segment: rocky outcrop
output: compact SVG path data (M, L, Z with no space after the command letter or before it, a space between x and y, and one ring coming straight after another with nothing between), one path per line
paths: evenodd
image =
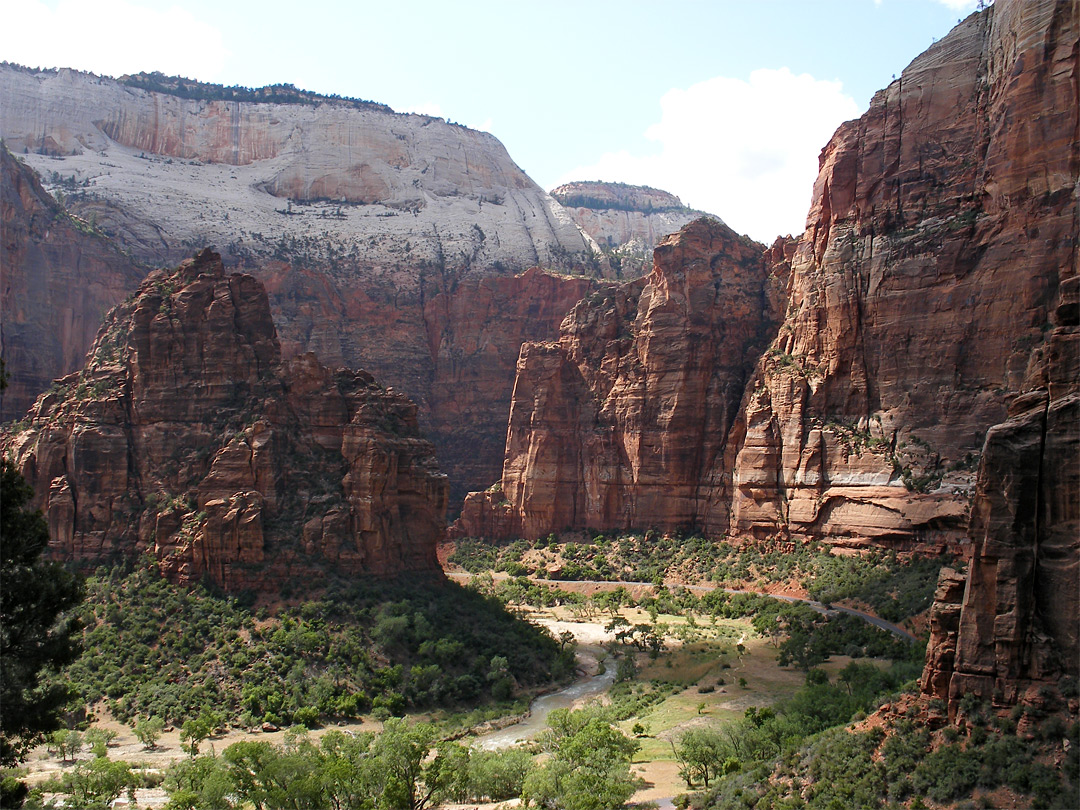
M35 399L56 378L72 373L81 366L106 312L132 292L146 273L130 258L119 251L90 224L66 213L43 189L34 172L17 161L5 148L0 147L0 256L3 290L0 305L0 350L10 380L0 402L0 422L22 417Z
M549 340L558 335L561 322L578 301L599 287L596 281L580 277L568 277L534 268L513 277L468 277L450 291L441 293L426 302L424 316L428 349L434 363L430 397L430 416L427 433L440 449L444 469L450 477L452 502L460 504L473 481L491 481L501 468L517 360L523 342Z
M228 265L249 272L266 285L284 357L314 351L327 365L366 369L385 383L405 391L419 405L421 421L435 439L443 462L456 476L477 468L471 455L440 423L435 407L444 400L445 356L470 349L429 340L428 304L488 277L509 277L538 265L569 272L608 273L596 244L575 225L568 212L527 177L493 136L428 116L396 114L382 105L316 96L284 87L244 92L144 75L120 81L70 70L41 71L0 64L1 134L10 148L42 175L48 189L65 189L68 209L91 221L142 262L171 265L203 246L215 245ZM495 442L505 440L506 393L461 409L456 418L463 435L479 435L496 423ZM462 481L462 487L481 487L498 474L497 454L480 476ZM552 340L564 312L550 317L551 331L528 335ZM65 345L65 352L76 357L86 348ZM512 386L512 366L499 387Z
M403 395L383 388L366 372L326 369L308 353L283 362L265 290L252 275L226 275L218 255L206 250L173 272L154 271L133 297L110 312L80 373L63 378L30 409L28 425L3 442L34 489L48 520L53 554L86 565L150 553L171 578L185 583L208 577L228 589L272 590L286 580L332 570L348 575L437 571L435 544L442 534L447 484L437 469L431 444L419 436L415 406Z
M760 362L729 445L733 475L732 530L751 535L800 534L850 543L935 544L963 536L977 462L987 428L1005 419L1008 394L1020 388L1031 349L1049 338L1051 312L1062 275L1077 262L1077 18L1069 2L1002 2L965 20L915 61L885 90L876 94L863 118L842 125L824 150L807 226L792 257L788 315L773 346Z
M656 250L655 268L649 277L633 282L602 287L581 301L563 322L559 342L524 344L518 361L501 479L494 487L468 496L454 532L465 535L538 537L567 527L605 530L638 527L725 526L727 516L723 461L724 439L734 419L753 360L767 340L773 319L767 292L768 271L759 246L713 219L700 219L663 242Z
M0 64L0 93L6 101L0 131L10 149L48 178L75 176L83 206L99 208L101 228L120 236L136 256L158 262L174 259L191 241L218 245L235 257L304 252L305 258L327 260L324 270L362 268L384 275L404 265L414 276L422 261L456 271L500 265L522 269L538 263L562 267L590 246L564 210L518 168L495 137L428 116L394 113L385 106L309 95L273 104L254 90L249 101L220 98L228 89L203 84L181 91L166 83L125 82L66 69L45 71ZM317 239L320 246L292 244Z
M662 239L705 214L684 206L678 196L645 186L633 186L619 183L573 182L557 187L549 193L568 210L575 223L600 246L609 262L612 274L619 278L634 278L649 272L652 266L652 251Z
M1062 676L1080 677L1080 444L1080 279L1075 263L1061 280L1059 304L1052 314L1053 326L1045 345L1032 353L1024 386L1009 407L1009 418L989 430L983 450L968 534L974 548L967 579L944 571L931 613L931 636L921 688L926 695L944 700L949 718L957 720L962 696L971 692L1001 707L1023 702L1043 710L1056 708L1047 704Z

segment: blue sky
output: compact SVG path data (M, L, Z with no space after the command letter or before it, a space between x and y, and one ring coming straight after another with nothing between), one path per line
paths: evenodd
M727 0L489 2L485 0L372 2L208 0L0 0L5 26L0 35L0 59L41 67L69 66L108 75L152 69L213 82L254 86L287 81L306 89L376 100L399 110L427 112L494 133L525 172L546 189L570 179L599 179L651 184L679 195L685 203L717 214L738 230L762 240L802 229L819 150L839 123L863 113L873 93L976 6L976 0Z

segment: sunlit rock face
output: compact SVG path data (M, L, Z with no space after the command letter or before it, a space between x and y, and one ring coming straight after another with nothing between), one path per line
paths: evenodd
M467 501L456 533L531 537L568 527L613 528L687 525L749 537L806 536L855 547L871 544L934 550L964 546L978 466L988 428L1003 421L1026 376L1031 350L1051 341L1059 291L1077 262L1076 18L1068 3L1046 2L1003 3L971 16L912 63L897 81L876 95L866 115L841 126L824 150L806 230L798 240L781 240L755 259L728 248L708 247L696 223L658 249L650 277L591 295L566 319L558 343L526 344L519 360L502 475Z
M727 506L723 460L724 439L736 417L748 374L775 321L768 293L770 274L762 247L713 219L699 219L658 246L653 273L639 281L603 287L582 300L564 321L558 342L525 344L519 356L501 479L495 487L468 496L455 533L535 538L567 527L606 529L701 526L714 530L726 526Z
M443 532L448 484L436 465L433 446L419 434L415 406L403 395L384 388L363 371L329 370L308 353L283 361L265 290L254 276L226 273L218 255L206 250L174 271L154 271L131 298L110 312L80 372L60 379L54 389L39 398L16 433L5 435L4 444L33 488L48 521L53 555L88 566L149 553L171 579L187 583L207 577L225 588L275 592L287 581L333 571L345 575L438 572L435 547Z
M985 442L968 533L974 551L967 577L943 575L931 612L931 635L922 682L923 693L945 701L949 718L957 719L963 695L973 693L1001 707L1022 702L1043 710L1061 709L1048 700L1064 676L1080 676L1080 383L1080 279L1074 270L1063 277L1048 339L1032 353L1023 387L1009 407L1008 419L990 429Z
M602 248L610 263L609 273L617 278L632 279L648 273L652 268L652 251L664 238L705 214L689 208L675 195L651 187L599 182L571 182L553 189L550 194L566 208L577 225Z
M830 538L833 542L936 546L963 536L986 430L1006 418L1009 403L1023 383L1031 349L1049 340L1059 287L1076 267L1077 197L1076 15L1069 3L1046 2L1002 2L971 16L909 65L900 78L875 96L865 116L841 126L824 150L806 230L793 253L786 319L772 348L760 361L729 447L733 472L732 531L757 536L786 533Z
M321 97L287 88L268 88L231 101L229 89L142 75L121 81L70 70L36 71L0 65L0 134L14 154L40 173L47 189L65 196L65 205L148 266L172 265L206 245L215 246L227 266L241 268L264 283L285 358L312 351L329 366L361 368L410 395L460 495L498 476L513 369L521 339L553 339L584 274L609 274L593 241L579 229L567 212L516 166L496 137L428 116L396 114L383 105ZM537 306L545 311L534 327L501 333L493 323L479 344L444 316L431 321L433 302L457 298L456 312L463 312L463 289L484 287L481 278L510 278L536 266L579 275L564 290L551 292L562 311L534 298L521 302L523 316ZM492 385L491 394L465 407L447 389L460 374L447 358L458 358ZM87 320L85 341L63 340L58 353L81 358L99 322ZM48 385L48 377L73 370L71 365L34 376L36 388L20 398L20 408ZM481 462L462 444L461 435L482 436ZM96 317L136 288L137 277L117 296L104 303ZM483 296L475 313L463 313L466 323L485 317ZM535 282L523 282L525 296L541 293ZM83 255L73 250L66 260L77 267ZM17 375L30 374L19 361ZM441 413L453 413L451 427Z

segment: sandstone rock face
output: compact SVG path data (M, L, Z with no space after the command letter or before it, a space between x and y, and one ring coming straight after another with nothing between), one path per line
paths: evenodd
M36 71L3 64L0 68L0 90L6 102L1 134L13 152L22 154L39 171L91 179L88 195L121 209L134 228L148 228L149 242L135 246L163 260L194 235L226 246L247 230L257 249L258 238L250 231L265 231L265 237L318 235L360 252L367 263L393 265L410 252L413 261L439 257L455 268L464 261L524 265L586 250L587 242L560 207L518 168L495 137L428 116L396 114L383 105L353 103L315 96L305 102L281 103L185 98L71 70ZM275 213L289 202L326 205L294 206L292 215ZM473 224L482 229L493 241L477 238Z
M395 114L384 106L308 96L293 103L185 98L71 70L33 71L3 64L0 68L0 97L5 101L0 133L10 148L42 175L48 188L74 186L65 205L100 227L142 262L171 265L203 246L214 244L230 267L237 266L265 283L285 358L313 351L328 365L364 369L413 398L445 464L456 476L478 468L472 457L441 424L434 409L446 396L441 392L448 356L471 351L430 336L429 303L490 276L507 277L536 266L607 273L596 244L576 226L568 213L515 165L495 137L427 116ZM512 362L492 396L461 410L455 417L463 435L478 435L497 423L494 442L503 443ZM493 459L461 487L476 488L498 476L498 453L486 453ZM546 318L551 330L526 336L553 339L564 311ZM86 347L65 344L64 352L79 357ZM506 350L516 358L518 345Z
M548 340L558 335L561 322L578 301L598 287L598 282L580 277L566 277L534 268L514 277L467 277L451 291L440 293L425 303L424 318L429 353L434 363L429 405L431 414L427 432L447 460L443 466L450 476L452 502L459 504L469 490L469 482L492 480L501 468L516 365L521 346L527 341Z
M727 516L723 461L724 439L734 419L753 360L767 340L770 317L766 267L761 247L714 220L700 219L657 247L655 269L649 277L625 284L603 286L581 301L563 322L558 343L526 343L518 360L501 481L489 490L468 495L455 532L465 535L537 537L568 526L605 530L653 526L667 528L693 525L723 529Z
M11 379L0 404L0 422L22 417L40 392L48 388L53 380L80 368L105 313L134 289L146 273L87 223L67 215L43 189L34 172L15 160L6 149L0 149L0 262L3 284L0 339L2 356Z
M1074 264L1061 281L1059 305L1052 315L1053 329L1045 345L1033 352L1022 391L1009 406L1009 418L987 432L968 535L975 548L967 579L944 576L932 609L931 636L922 683L923 693L945 700L950 719L957 718L961 696L970 692L1002 706L1046 700L1038 687L1056 684L1062 675L1080 676L1080 449L1080 277Z
M597 182L572 182L551 190L551 195L567 209L577 225L606 251L615 277L632 278L648 273L652 267L652 251L664 237L676 232L705 213L686 208L676 195L649 187Z
M438 570L434 546L443 532L447 485L434 460L433 446L419 435L415 407L405 396L383 388L364 372L326 369L308 353L283 362L264 288L249 274L226 275L218 255L206 250L174 272L154 271L131 299L111 311L81 372L64 378L30 410L29 427L5 438L6 447L33 488L49 522L54 554L87 565L144 553L152 554L171 578L185 583L207 576L227 588L272 589L287 579L332 569L345 574L377 574Z
M842 125L824 150L807 228L794 251L788 292L789 310L776 342L759 363L729 445L733 475L732 530L757 536L790 533L830 538L839 542L937 543L962 536L977 460L987 428L1005 419L1006 394L1020 388L1031 348L1047 339L1051 312L1063 272L1075 266L1077 245L1077 25L1075 9L1069 2L1005 2L970 17L914 61L893 84L876 95L864 117Z

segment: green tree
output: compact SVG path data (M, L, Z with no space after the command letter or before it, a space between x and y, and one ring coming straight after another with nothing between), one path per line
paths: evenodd
M136 737L143 745L145 750L151 750L157 747L157 742L164 728L164 722L161 717L154 716L137 721L134 727L133 732Z
M175 762L168 769L165 776L164 786L170 797L165 810L228 810L234 806L228 798L235 795L235 789L229 777L224 757L214 757L204 756Z
M91 761L81 761L76 764L71 772L65 775L62 782L62 791L71 796L73 806L87 810L95 810L107 808L125 791L134 792L135 780L128 763L110 760L106 757L96 757Z
M41 677L75 660L78 654L78 621L65 613L78 604L83 594L78 580L57 563L41 560L49 539L47 526L40 512L29 507L33 492L11 461L4 458L0 476L0 656L0 768L13 766L50 731L59 728L61 712L73 695L69 687ZM3 806L13 806L16 802L4 795Z
M350 736L333 729L321 738L319 753L319 780L326 798L325 806L338 810L374 810L377 794L376 789L378 765L367 754L375 736L369 733Z
M301 743L284 749L276 748L265 741L237 742L225 749L223 757L228 766L227 771L237 796L245 802L249 802L258 810L296 810L321 808L326 804L319 776L317 752L305 738Z
M444 752L440 752L434 759L426 763L435 737L434 727L422 722L411 726L403 718L391 718L386 721L383 731L375 738L370 754L378 762L381 775L380 794L377 806L380 810L422 810L437 803L453 776L452 769L448 769Z
M81 734L76 730L73 729L69 730L63 729L53 733L50 737L51 743L63 761L74 761L76 757L81 750L84 742Z
M573 712L564 709L553 711L549 717L549 729L538 741L551 757L544 766L533 771L524 781L522 796L526 802L557 810L609 810L623 806L640 785L640 780L631 773L630 761L640 745L611 726L601 710L589 709Z
M204 712L198 718L186 720L181 728L180 737L183 749L189 753L192 758L198 755L199 748L202 742L212 736L219 722L217 717L212 713Z
M99 727L94 727L87 730L85 736L86 743L90 745L95 756L106 756L108 747L115 739L118 735L116 731Z
M491 751L477 750L472 753L468 762L469 784L468 792L472 798L479 801L500 802L519 797L526 779L534 768L533 758L527 751L520 749L510 749L502 751Z
M717 730L710 728L689 728L679 739L675 749L676 756L680 765L680 774L686 781L688 786L692 788L696 780L700 780L707 790L710 779L722 774L725 761L733 752L725 739Z

